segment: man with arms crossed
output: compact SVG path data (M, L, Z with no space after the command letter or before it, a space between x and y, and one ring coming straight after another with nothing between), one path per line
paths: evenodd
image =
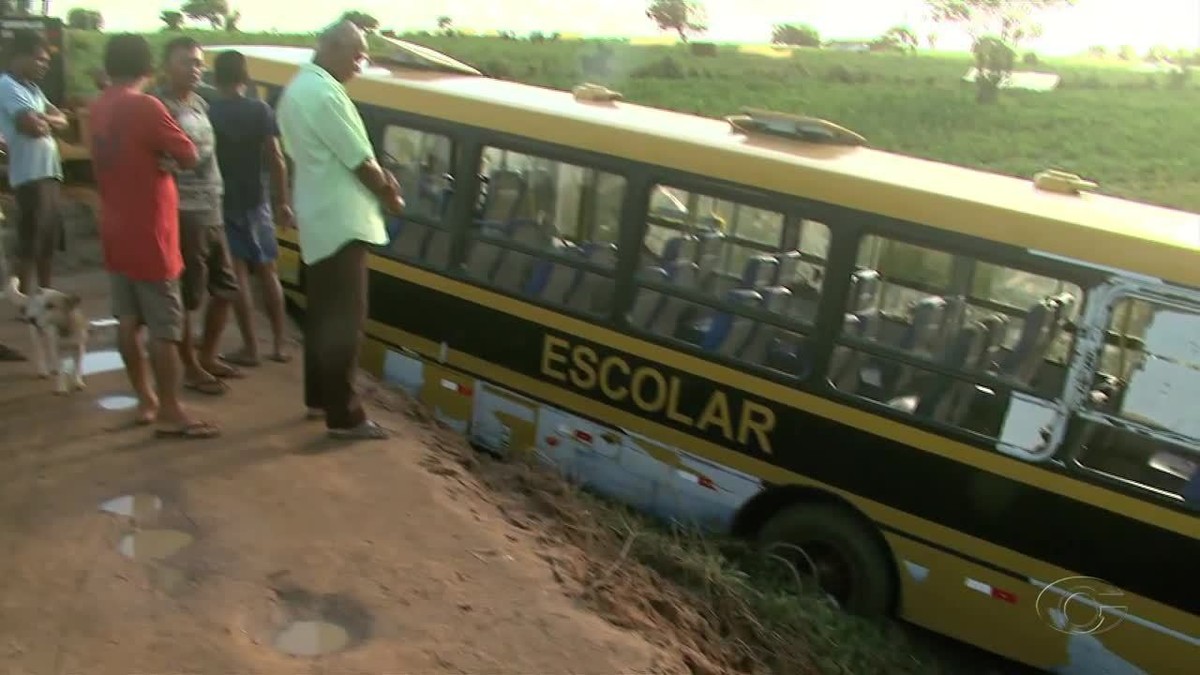
M10 70L0 77L0 132L8 142L9 166L9 181L15 192L18 211L18 275L22 292L31 295L35 272L38 287L50 287L53 254L61 235L61 183L63 176L57 142L51 133L67 129L68 122L64 114L49 102L37 83L46 75L50 62L49 46L37 32L22 29L15 32L10 45Z
M240 292L234 303L234 312L244 345L241 351L225 358L229 363L250 367L258 366L260 362L256 331L252 315L250 271L256 271L263 288L265 304L272 330L273 344L270 359L281 363L291 360L285 348L284 298L276 267L278 252L273 215L282 227L295 228L289 196L287 169L279 141L279 133L273 111L265 102L245 96L250 82L245 55L232 50L218 54L214 65L217 93L209 102L209 117L216 135L217 156L225 187L223 204L225 230ZM274 209L267 199L274 193ZM274 190L268 190L267 173Z
M364 34L351 22L341 22L322 32L313 62L304 65L285 89L277 109L285 149L293 160L295 175L294 204L303 261L306 265L306 305L304 353L305 397L310 419L324 417L330 437L352 439L384 439L389 434L368 418L354 388L362 329L367 310L367 247L388 242L380 204L391 213L400 214L404 205L395 179L378 164L364 124L343 86L360 72L368 48Z
M139 35L118 35L110 39L105 50L105 69L113 82L91 105L92 153L101 203L100 233L106 267L111 275L113 312L119 322L118 333L119 348L131 383L139 397L137 424L149 425L157 420L159 436L190 438L211 438L220 432L214 425L193 418L180 402L181 370L178 346L184 331L179 279L183 268L177 219L178 197L173 177L160 166L165 156L184 168L197 162L197 149L158 100L142 92L154 70L149 43ZM141 343L141 326L149 332L151 360L158 392L151 387Z
M209 104L197 93L204 67L203 53L200 45L192 38L180 37L166 44L164 55L167 84L155 93L198 149L199 159L193 168L176 170L176 182L179 195L179 223L181 250L184 264L181 286L185 311L185 329L180 349L186 372L185 387L210 395L222 395L228 390L221 378L240 377L240 372L219 359L217 351L230 306L239 291L229 254L222 218L223 182L215 150L215 136L208 114ZM204 319L203 337L198 349L193 343L190 315L203 305L206 289L210 297Z

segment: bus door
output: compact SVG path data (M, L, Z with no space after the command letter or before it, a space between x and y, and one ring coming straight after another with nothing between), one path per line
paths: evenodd
M1099 290L1104 303L1090 313L1085 351L1077 352L1077 362L1089 366L1070 382L1080 394L1073 411L1068 434L1068 455L1078 467L1200 510L1200 415L1196 415L1196 402L1200 400L1200 294L1146 282L1120 282Z

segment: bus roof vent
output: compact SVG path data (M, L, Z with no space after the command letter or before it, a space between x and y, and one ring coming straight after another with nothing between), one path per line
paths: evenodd
M380 62L405 68L478 76L483 75L479 70L469 65L456 60L445 54L417 44L384 36L375 36L393 47L393 51L374 58Z
M623 100L623 94L608 88L603 85L591 83L584 83L573 88L572 92L574 97L577 101L594 102L608 102Z
M1097 183L1083 179L1079 175L1053 169L1049 169L1034 175L1034 184L1036 188L1043 191L1064 194L1078 195L1082 190L1091 190L1098 187Z
M855 132L823 119L752 108L743 108L741 115L727 116L726 120L735 131L748 135L767 134L807 142L840 145L862 146L867 144L867 139Z

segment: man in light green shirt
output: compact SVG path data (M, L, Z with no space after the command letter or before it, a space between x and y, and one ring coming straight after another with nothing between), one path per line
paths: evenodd
M293 206L306 273L305 360L305 396L309 419L324 417L329 434L340 439L386 439L387 433L367 417L354 387L362 329L367 313L367 247L388 242L381 208L398 215L404 206L395 178L379 166L361 117L343 86L360 72L367 55L366 36L352 23L343 21L322 32L313 62L303 66L281 95L277 115L284 149L294 162Z

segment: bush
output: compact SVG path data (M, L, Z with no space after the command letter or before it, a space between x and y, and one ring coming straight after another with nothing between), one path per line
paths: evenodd
M508 79L512 77L513 73L507 64L497 59L493 59L485 63L483 69L488 76L500 79Z
M901 43L886 36L875 39L869 43L869 50L876 53L883 52L902 52L906 51L905 46Z
M1171 70L1167 77L1167 88L1177 90L1185 88L1191 82L1192 76L1192 68L1187 66L1178 66Z
M826 79L830 81L850 84L855 82L855 77L848 67L842 64L838 64L831 67L828 71Z
M814 27L802 24L779 24L773 27L772 43L785 45L811 47L818 47L822 45L819 33Z
M718 49L716 44L707 42L695 42L690 44L690 50L693 55L700 57L714 57L718 56Z
M613 55L612 49L606 45L601 44L595 53L589 54L583 54L581 57L581 68L586 77L599 76L603 77L610 74Z
M1030 52L1024 54L1022 58L1022 64L1029 66L1038 66L1040 62L1039 58L1036 53Z
M669 56L664 57L646 64L634 70L630 76L636 79L652 78L665 79L684 79L685 73L681 65L673 58Z

